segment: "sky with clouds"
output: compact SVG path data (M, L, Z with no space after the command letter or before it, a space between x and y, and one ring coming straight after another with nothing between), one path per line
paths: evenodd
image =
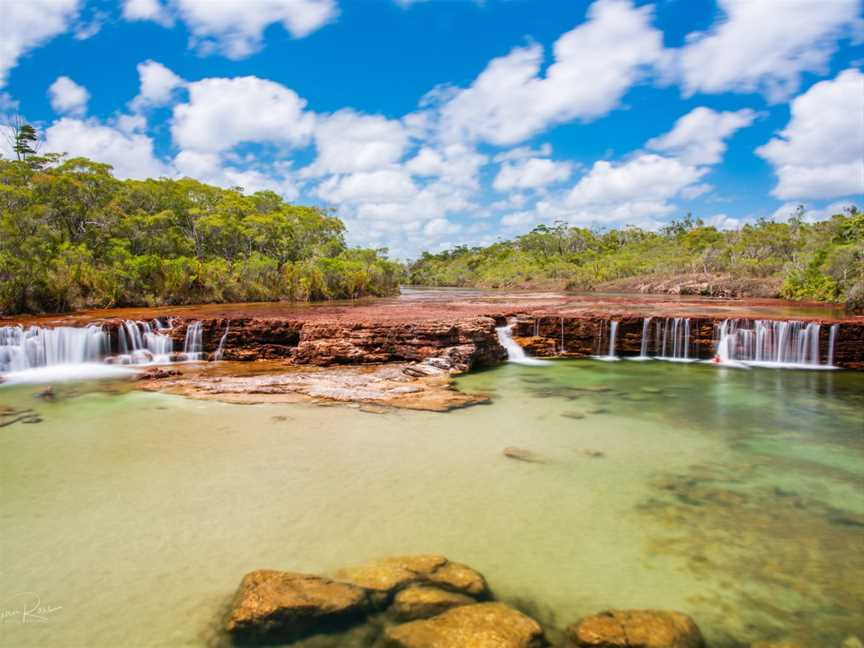
M191 177L227 187L277 191L288 200L334 208L347 223L350 243L389 249L403 259L458 244L487 244L557 220L599 229L630 224L652 229L690 212L719 227L732 228L759 217L786 218L801 203L816 220L851 202L864 207L864 22L861 0L285 0L0 0L0 113L19 114L39 127L44 150L86 156L112 164L118 177Z

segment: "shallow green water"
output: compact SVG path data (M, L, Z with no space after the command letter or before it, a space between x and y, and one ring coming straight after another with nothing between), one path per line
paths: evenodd
M220 619L243 573L259 567L318 572L393 554L436 551L482 570L499 597L517 603L554 629L609 606L674 608L693 614L714 647L747 646L751 641L794 637L820 648L839 647L850 636L864 637L864 375L845 372L748 371L666 363L574 361L543 367L506 366L459 379L461 389L491 393L494 404L443 414L403 412L369 414L348 407L231 405L114 389L101 385L63 387L56 403L33 399L34 388L0 388L0 405L37 408L44 421L0 427L0 647L221 646ZM545 463L523 463L501 455L507 446L525 448L547 459ZM44 620L10 613L39 599ZM330 639L336 645L352 645L353 638Z

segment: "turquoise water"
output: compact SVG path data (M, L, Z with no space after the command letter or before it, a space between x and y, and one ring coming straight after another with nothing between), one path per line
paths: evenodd
M742 370L657 362L561 361L549 367L505 366L459 378L460 389L491 394L492 404L442 414L402 411L374 414L344 406L223 404L130 390L125 383L68 384L58 388L55 402L37 400L34 386L0 388L0 408L33 409L42 421L0 427L0 647L221 646L221 618L244 572L261 567L318 573L396 553L439 552L485 573L497 596L525 608L555 632L581 616L610 607L666 607L693 614L714 648L746 646L757 640L792 638L811 646L839 648L850 636L864 637L864 375L855 373ZM502 456L506 447L526 448L545 462L528 464ZM351 635L327 640L330 645L362 645ZM39 613L19 615L38 602Z

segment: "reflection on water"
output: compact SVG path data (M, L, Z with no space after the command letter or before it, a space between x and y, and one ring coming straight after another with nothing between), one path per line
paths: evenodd
M736 371L698 365L564 361L545 367L506 366L460 378L461 389L492 393L494 404L443 415L413 412L370 414L346 407L230 405L135 392L115 383L58 386L50 403L32 396L33 386L0 390L0 423L31 407L42 421L0 426L0 605L4 612L35 593L47 612L45 622L21 624L14 614L0 625L1 646L210 646L220 644L219 620L243 573L259 567L319 572L385 555L437 551L482 570L500 598L524 605L547 624L560 627L606 607L667 607L693 614L714 648L740 647L758 640L795 638L804 645L839 648L851 635L864 639L861 610L864 599L864 422L864 375L845 372ZM505 447L525 448L545 463L518 462L502 456ZM368 632L327 640L341 646L362 645Z

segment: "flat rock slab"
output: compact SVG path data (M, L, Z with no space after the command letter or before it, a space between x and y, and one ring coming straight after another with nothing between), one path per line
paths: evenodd
M229 632L239 635L270 636L293 638L314 630L319 631L329 623L336 624L362 618L369 607L369 598L362 588L316 576L298 573L269 570L258 570L248 574L243 578L235 599L226 627Z
M384 645L388 648L538 648L545 643L542 629L538 623L529 617L501 603L482 603L455 608L427 620L415 621L390 628L386 631Z
M377 597L379 604L386 602L400 589L419 584L433 585L443 589L476 597L488 594L488 587L484 578L480 573L465 565L450 561L446 557L438 555L414 555L389 558L341 570L335 574L338 579L372 591Z
M699 628L691 618L683 613L652 610L610 610L583 619L568 628L568 634L578 648L705 648L705 643Z
M419 585L415 585L399 591L396 595L391 609L399 619L406 621L429 618L456 607L475 604L476 600L467 595L442 589L438 587Z

